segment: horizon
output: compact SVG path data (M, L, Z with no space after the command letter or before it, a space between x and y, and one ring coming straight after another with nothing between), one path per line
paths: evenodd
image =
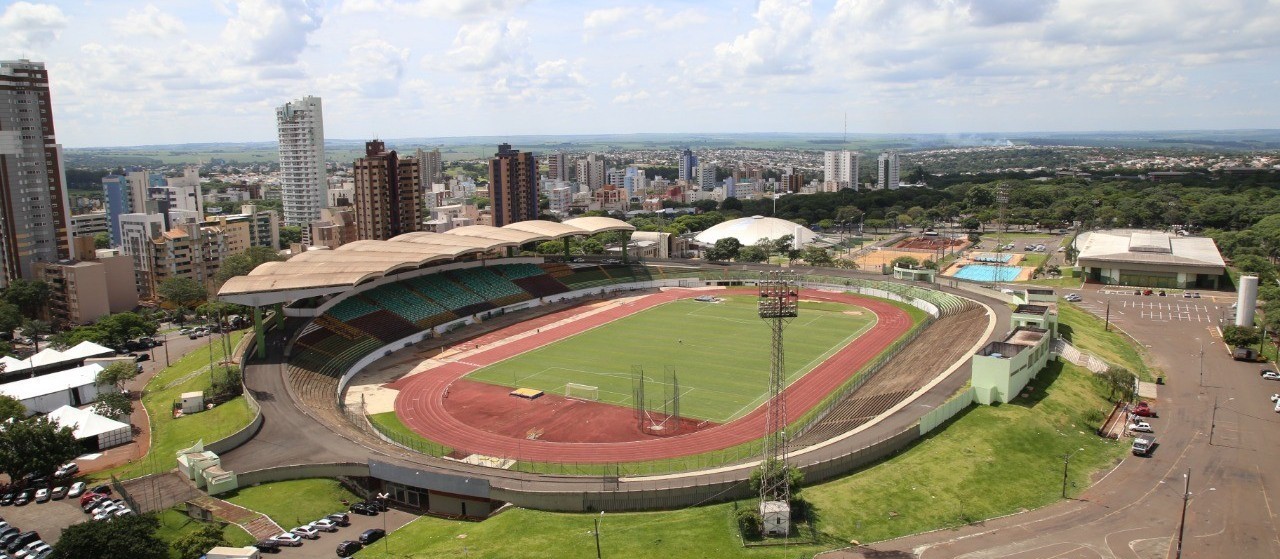
M1190 0L1143 0L1119 4L1102 0L920 0L886 3L851 0L659 0L583 6L571 2L527 0L258 0L152 4L133 0L109 3L0 0L0 60L23 58L47 64L59 143L67 146L118 147L266 141L275 135L275 107L309 94L323 98L326 137L444 138L624 134L839 134L842 128L858 134L964 134L967 129L992 133L1276 129L1280 120L1272 61L1280 51L1280 10L1258 10L1244 0L1208 5Z

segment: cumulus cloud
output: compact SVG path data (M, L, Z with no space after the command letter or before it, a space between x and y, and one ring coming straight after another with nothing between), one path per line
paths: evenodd
M448 64L457 69L467 71L478 71L492 69L515 60L528 44L528 23L520 20L508 20L506 21L489 21L473 24L463 25L459 30L447 55Z
M433 18L442 16L455 17L482 17L500 13L507 13L526 4L529 0L425 0L403 1L373 0L344 0L339 9L339 13L392 13L416 17Z
M635 7L627 6L592 10L584 15L583 26L586 38L594 38L604 36L616 39L627 39L652 36L654 32L665 32L708 22L709 18L698 9L688 9L673 13L669 13L665 10L652 5Z
M0 17L0 46L6 45L15 49L46 46L57 40L61 31L67 26L68 20L59 7L55 5L17 2L8 6Z
M739 74L760 75L801 74L811 71L809 40L812 23L812 8L810 0L761 0L754 16L758 26L745 34L737 36L733 41L717 45L714 50L719 63L725 67L732 68Z
M395 96L399 91L400 83L404 75L405 68L410 58L410 50L406 48L398 48L382 39L371 39L352 45L348 51L348 66L353 70L348 80L362 96L370 98L385 98Z
M186 27L184 23L175 17L163 12L153 5L149 4L140 10L130 10L125 16L110 20L109 24L115 31L122 33L148 35L156 37L166 37L179 35L186 32Z
M627 88L634 85L635 81L629 76L627 72L624 72L611 82L611 87L620 89Z
M320 27L323 17L319 1L306 0L243 0L237 4L235 13L228 21L223 31L223 41L239 50L240 59L252 64L293 64L306 47L309 34Z

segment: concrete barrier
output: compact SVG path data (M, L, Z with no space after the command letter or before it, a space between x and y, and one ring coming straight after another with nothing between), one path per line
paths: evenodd
M369 467L367 463L351 463L342 463L303 464L279 466L246 472L237 473L238 487L246 487L271 482L313 478L364 477L369 477Z

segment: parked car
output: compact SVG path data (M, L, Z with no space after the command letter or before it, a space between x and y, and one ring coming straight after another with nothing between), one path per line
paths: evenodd
M348 557L363 548L363 545L357 541L347 540L340 543L337 547L336 552L338 557Z
M1233 349L1232 358L1238 361L1257 361L1258 354L1254 349L1246 347L1237 347Z
M14 501L14 506L23 506L31 502L32 496L33 491L29 490L25 490L18 494Z
M1070 302L1079 302L1083 299L1079 294L1071 293L1064 296L1064 299Z
M15 552L30 543L39 540L40 538L39 534L35 531L28 531L20 534L9 542L6 548L10 553Z
M1139 402L1134 409L1132 414L1143 417L1157 417L1157 414L1154 408L1152 408L1148 402Z
M350 522L349 515L345 513L335 513L328 516L325 518L331 521L338 526L343 527L349 526Z
M101 485L94 488L93 491L95 493L107 495L112 495L112 488L108 485Z
M1150 424L1144 421L1139 420L1135 420L1127 426L1129 431L1150 433L1154 432L1154 431Z
M320 532L338 532L338 525L329 519L325 518L310 523L308 526Z
M7 549L9 544L18 538L21 534L21 532L15 528L11 528L4 531L0 536L0 549Z
M73 498L80 497L84 492L86 488L86 482L76 482L70 486L68 491L67 496Z
M286 532L272 537L270 538L280 545L283 546L297 547L303 544L303 539L295 534Z
M79 468L77 464L73 462L64 464L55 471L54 477L59 479L73 476L79 472Z
M146 353L139 353L135 358L135 362L141 362L150 360L150 355Z
M290 532L304 538L314 540L320 537L319 531L307 525L294 528Z
M257 542L252 546L264 553L279 553L281 549L280 543L272 539L265 539Z
M367 505L367 503L359 502L351 505L349 510L353 513L370 516L374 516L378 514L377 510Z
M1273 371L1270 371L1262 373L1261 377L1266 380L1280 380L1280 373L1278 373Z
M66 497L68 490L67 486L59 486L52 489L51 494L51 498L54 500L60 500Z
M12 506L17 495L13 492L7 492L0 496L0 506Z
M106 498L106 496L98 493L91 493L83 493L80 497L80 504L82 508L86 507L92 502Z
M1149 456L1156 443L1155 435L1145 434L1136 437L1132 444L1131 450L1132 454L1139 456Z
M36 491L35 496L35 503L42 503L46 502L50 500L50 490L47 488L41 488Z
M359 537L359 542L364 545L368 545L380 539L385 536L385 531L382 529L373 528L375 529L369 529L363 532Z

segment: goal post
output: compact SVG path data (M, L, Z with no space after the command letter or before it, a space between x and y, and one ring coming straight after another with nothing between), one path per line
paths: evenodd
M565 388L565 397L570 398L584 400L595 401L599 401L599 390L598 386L594 386L574 383L566 383Z

